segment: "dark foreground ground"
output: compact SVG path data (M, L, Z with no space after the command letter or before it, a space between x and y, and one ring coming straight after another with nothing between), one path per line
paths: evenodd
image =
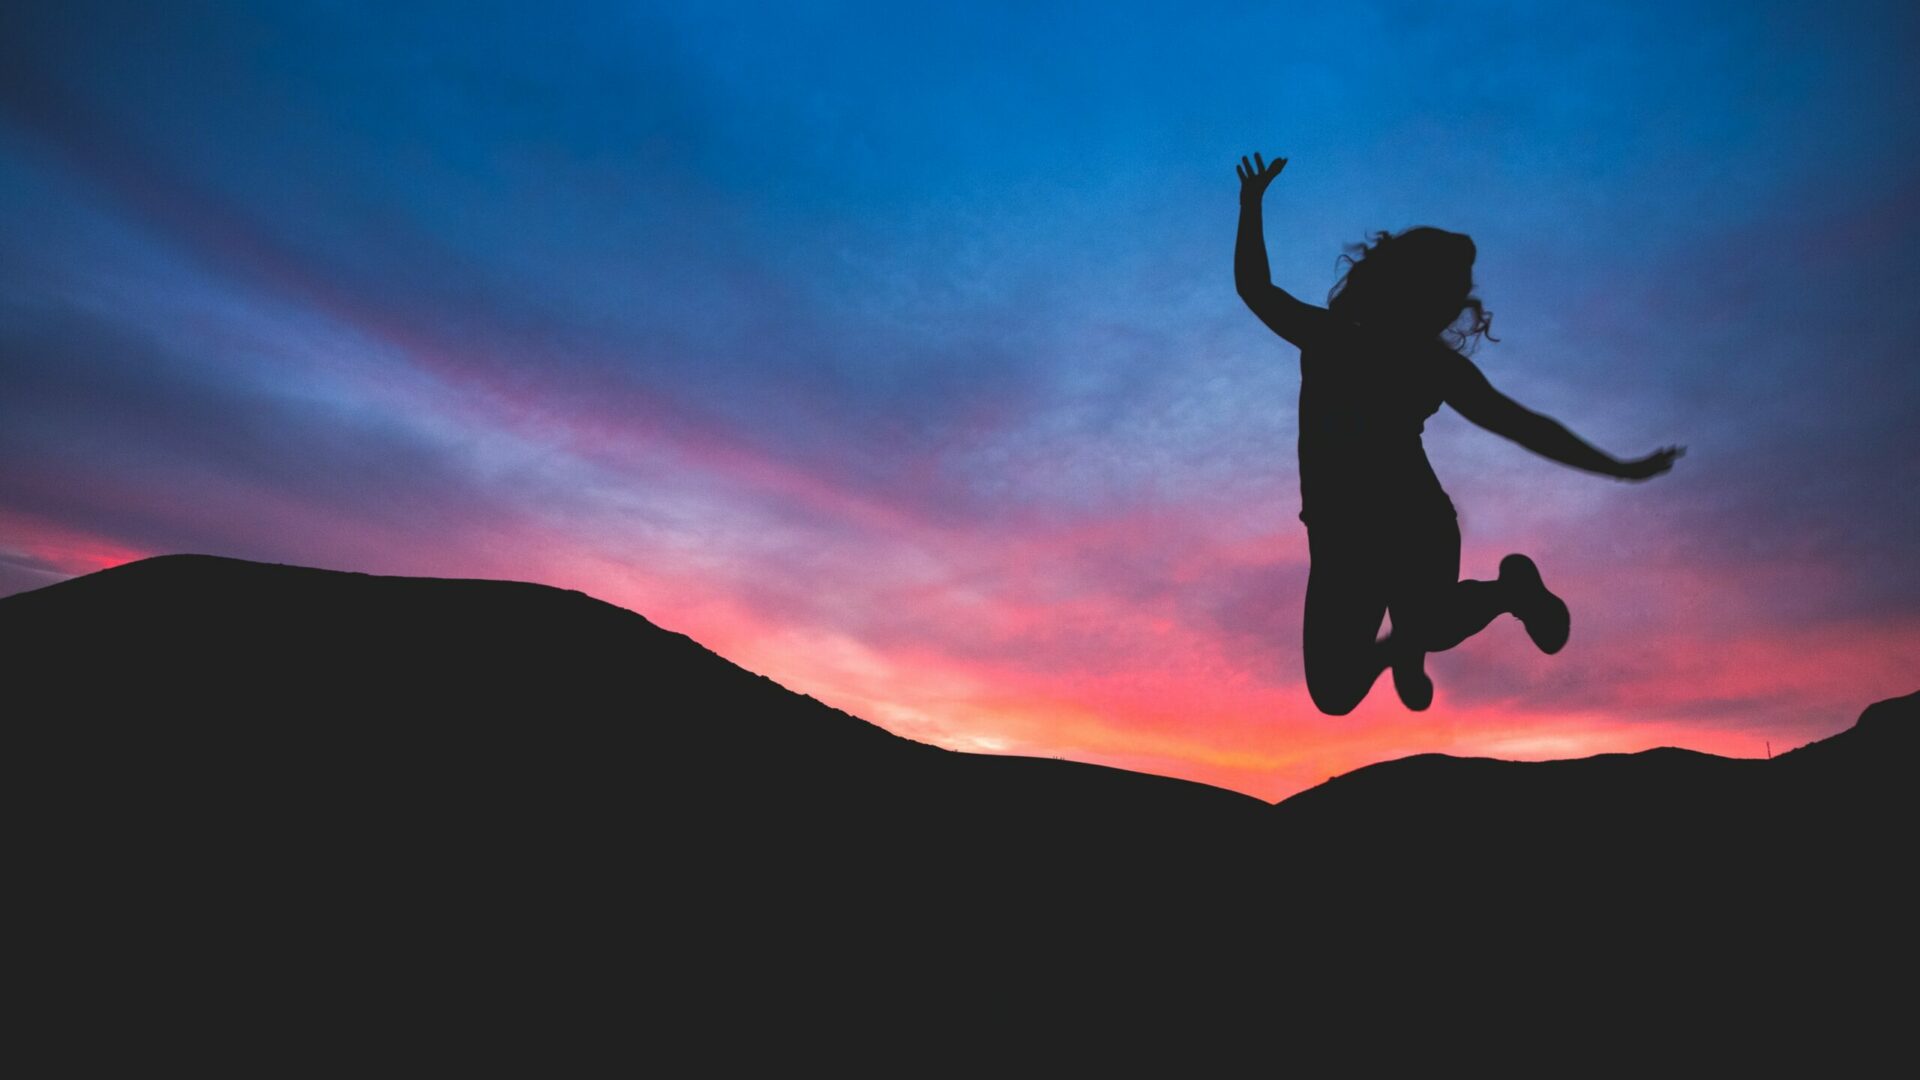
M470 1049L498 1027L551 1018L597 1040L618 1029L643 1040L779 1015L818 1036L879 1017L1050 1025L1087 1013L1229 1001L1269 1025L1300 1027L1299 998L1346 1015L1406 1006L1470 1014L1483 1003L1675 1024L1682 1008L1727 1008L1764 1030L1844 999L1851 1024L1883 1024L1864 998L1906 1015L1912 1002L1862 988L1913 981L1915 770L1920 694L1874 705L1845 733L1763 762L1668 750L1535 764L1420 756L1361 769L1276 805L1197 784L1054 760L967 755L908 741L748 672L640 616L576 593L514 582L386 578L196 556L168 555L0 600L0 646L14 791L12 884L20 939L51 950L42 999L129 1007L168 1030L434 1030Z

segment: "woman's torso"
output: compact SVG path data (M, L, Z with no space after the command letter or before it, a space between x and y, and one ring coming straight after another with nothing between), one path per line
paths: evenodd
M1444 359L1436 350L1452 351L1436 340L1405 342L1348 326L1302 354L1299 411L1299 464L1303 520L1316 525L1342 522L1369 524L1432 514L1454 515L1455 511L1425 455L1422 437L1425 422L1443 402Z

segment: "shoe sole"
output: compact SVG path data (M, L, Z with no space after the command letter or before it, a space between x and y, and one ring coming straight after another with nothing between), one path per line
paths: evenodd
M1562 600L1545 587L1536 565L1526 555L1512 554L1503 559L1500 565L1499 579L1521 590L1526 594L1513 613L1519 618L1531 639L1542 652L1551 655L1565 647L1570 631L1570 611Z

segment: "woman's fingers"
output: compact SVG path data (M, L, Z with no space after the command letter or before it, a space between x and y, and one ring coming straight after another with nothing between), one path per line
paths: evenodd
M1278 175L1287 162L1287 158L1277 158L1270 162L1265 160L1261 154L1257 152L1250 157L1243 155L1235 171L1243 183L1265 185Z
M1678 457L1683 456L1685 452L1684 446L1674 445L1661 448L1647 459L1650 470L1649 475L1659 475L1670 471Z
M1643 480L1667 473L1671 469L1676 458L1684 454L1685 447L1675 446L1661 448L1641 459L1627 463L1622 475L1624 479Z

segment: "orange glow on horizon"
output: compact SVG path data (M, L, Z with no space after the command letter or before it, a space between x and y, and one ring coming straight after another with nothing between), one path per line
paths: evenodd
M961 751L1070 759L1202 782L1274 801L1368 764L1421 753L1539 761L1674 746L1733 757L1761 757L1769 740L1777 753L1845 728L1871 696L1907 692L1910 673L1897 658L1920 655L1920 619L1889 625L1857 624L1711 644L1675 640L1647 645L1659 662L1641 666L1607 655L1585 657L1596 668L1615 664L1603 706L1576 709L1528 703L1524 686L1505 701L1452 700L1444 669L1453 654L1434 658L1440 692L1431 711L1415 714L1400 708L1387 679L1348 717L1325 717L1312 707L1291 665L1298 657L1281 641L1259 662L1174 617L1137 613L1132 631L1110 641L1114 654L993 652L967 656L938 641L870 641L770 611L668 565L648 571L586 555L560 537L527 538L516 549L520 559L536 552L534 565L487 560L448 570L454 576L516 577L586 591L692 638L740 666L909 738ZM1050 603L961 598L993 642L1046 641L1119 618L1110 600L1092 596ZM110 540L8 513L0 518L13 548L74 575L109 568L146 555ZM1766 699L1805 703L1793 718L1742 716L1736 703ZM1494 629L1488 642L1467 644L1480 658L1522 650L1517 628ZM936 610L957 601L929 585L917 597ZM1574 657L1525 657L1535 671L1582 661ZM1715 702L1730 702L1732 724L1714 714ZM1274 556L1262 545L1249 559Z
M0 508L0 535L4 535L11 549L72 576L100 571L151 556L157 553L137 549L106 537L86 533L39 518Z

